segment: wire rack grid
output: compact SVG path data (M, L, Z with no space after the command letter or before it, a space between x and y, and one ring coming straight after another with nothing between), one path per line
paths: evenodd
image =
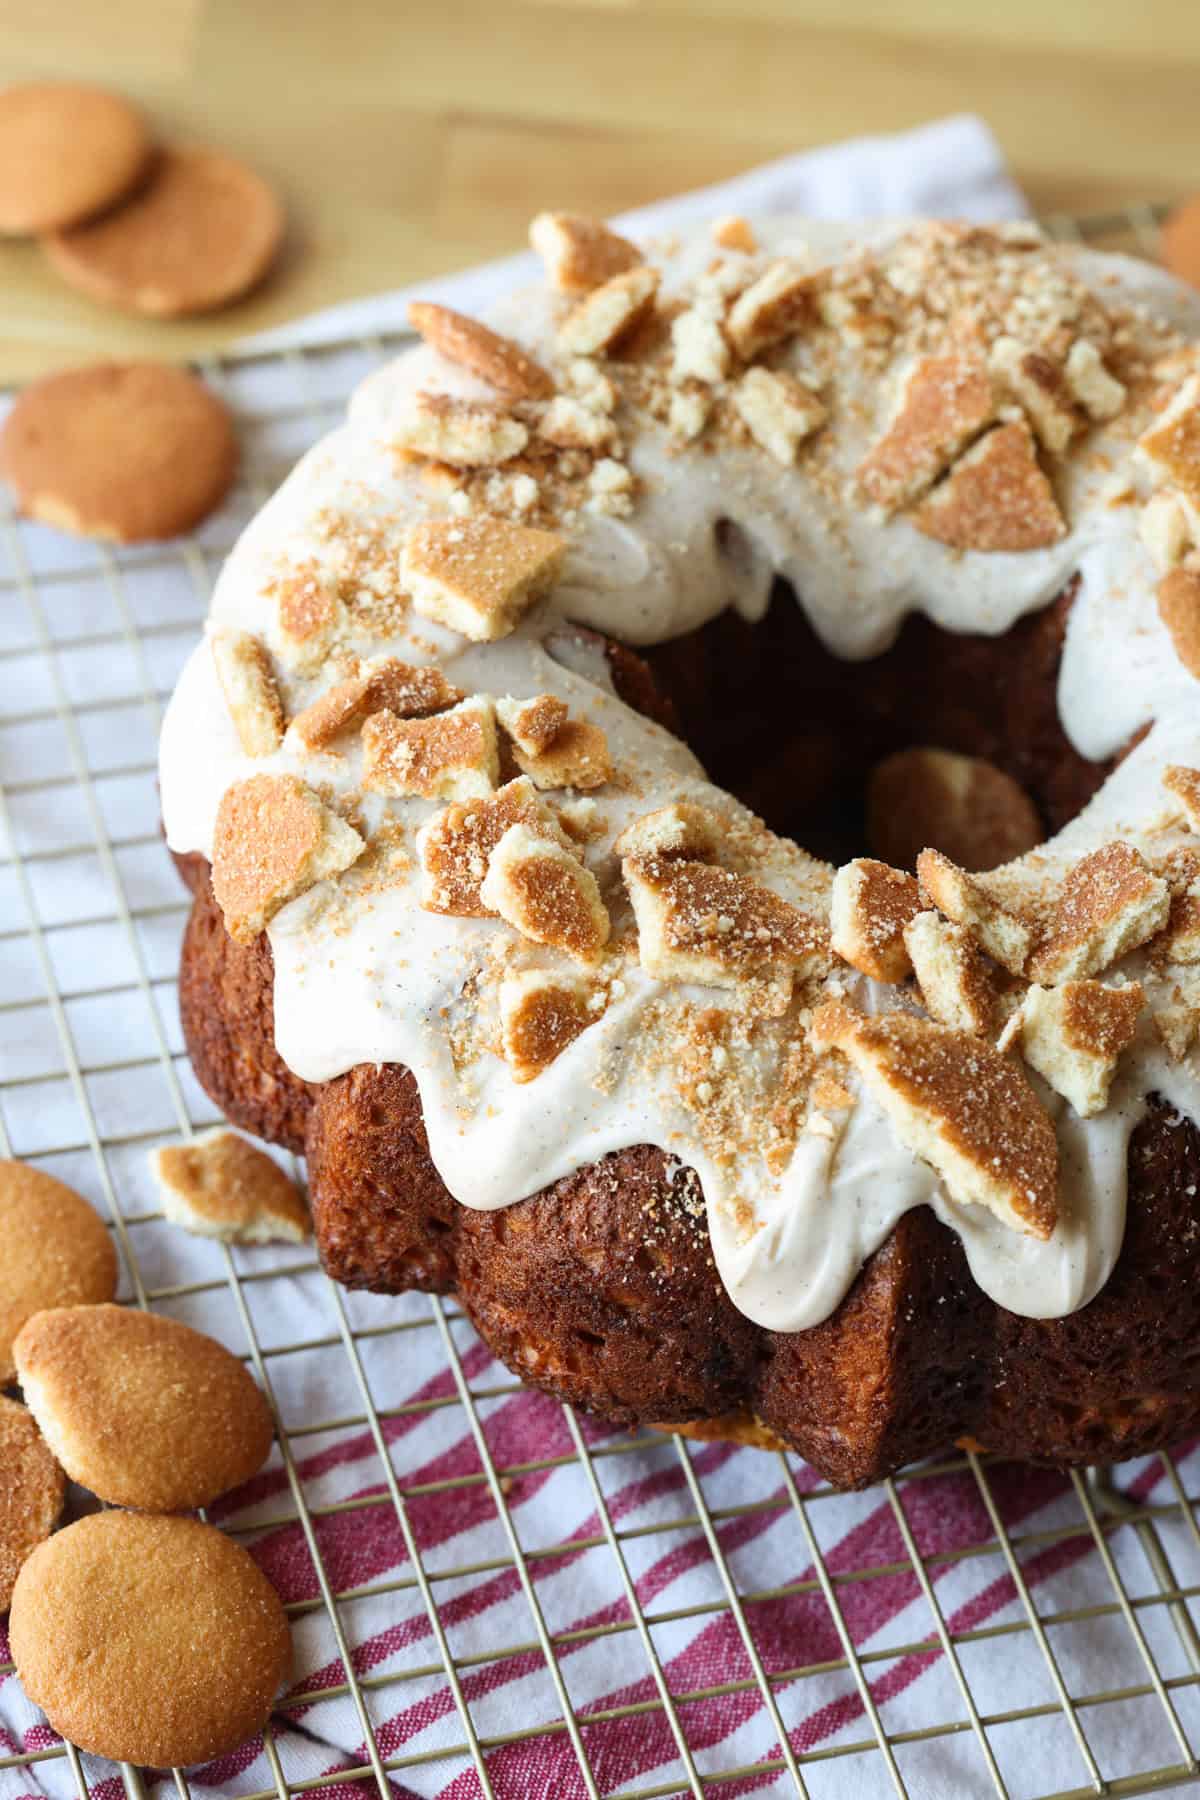
M74 543L7 516L0 520L0 1150L62 1175L104 1209L119 1247L127 1300L204 1322L243 1352L276 1411L278 1447L251 1503L217 1518L268 1561L281 1542L282 1587L304 1655L299 1679L251 1757L189 1777L100 1764L40 1727L3 1730L12 1663L0 1661L0 1795L138 1800L164 1782L182 1799L220 1785L250 1800L300 1795L582 1795L609 1800L752 1794L1144 1794L1200 1778L1200 1639L1193 1614L1200 1591L1200 1458L1181 1452L1113 1473L1036 1480L970 1453L916 1468L861 1499L836 1496L794 1459L616 1433L524 1390L488 1358L453 1304L416 1295L390 1302L343 1294L303 1251L236 1250L185 1240L162 1220L143 1172L147 1148L213 1122L179 1042L173 981L186 900L172 885L158 829L153 752L162 703L205 614L211 575L239 527L294 457L339 415L352 382L396 348L383 338L209 363L203 372L236 406L247 450L245 482L220 517L182 543L127 551ZM1057 233L1155 254L1156 208L1098 219L1048 221ZM603 1565L614 1603L581 1617L563 1570ZM529 1496L545 1488L573 1529L532 1530ZM329 1485L349 1445L374 1478L356 1489ZM504 1596L474 1635L464 1625L489 1582ZM537 1405L540 1436L512 1428L514 1398ZM423 1705L440 1723L433 1737L396 1723ZM515 1706L496 1704L513 1670L529 1691ZM386 1527L388 1550L373 1561L360 1550ZM674 1557L692 1583L674 1587L661 1570ZM688 1662L697 1633L717 1652Z

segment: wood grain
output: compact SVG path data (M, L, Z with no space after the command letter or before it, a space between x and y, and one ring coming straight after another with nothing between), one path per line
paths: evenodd
M66 73L110 82L143 103L163 135L216 143L251 160L284 189L293 223L288 257L262 293L212 320L169 325L125 319L65 290L32 245L0 243L0 378L102 352L191 356L338 299L400 284L518 246L530 210L549 203L605 213L724 177L771 156L862 132L898 129L950 111L976 109L989 120L1036 205L1047 211L1105 207L1200 187L1200 7L1192 0L1006 0L1005 6L964 6L961 0L440 0L436 7L376 0L67 0L0 0L0 78Z

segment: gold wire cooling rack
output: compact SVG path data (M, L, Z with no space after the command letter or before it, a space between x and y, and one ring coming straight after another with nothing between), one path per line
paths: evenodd
M278 1417L277 1505L239 1528L250 1539L290 1521L311 1558L312 1590L288 1605L296 1624L320 1621L334 1673L289 1699L289 1717L265 1733L266 1786L233 1782L243 1800L288 1800L291 1795L421 1794L578 1795L617 1800L756 1792L1047 1795L1037 1746L1055 1738L1075 1774L1054 1795L1139 1794L1196 1782L1200 1695L1200 1530L1182 1459L1164 1458L1154 1484L1096 1471L1065 1480L1041 1527L1005 1523L1004 1468L971 1453L906 1472L870 1497L891 1532L834 1557L826 1523L838 1498L790 1459L762 1457L766 1487L723 1487L695 1443L606 1435L563 1408L556 1453L523 1460L492 1437L490 1408L520 1388L478 1358L467 1324L452 1305L420 1296L367 1308L326 1281L306 1252L245 1253L206 1245L210 1262L188 1281L161 1251L161 1217L131 1171L149 1146L211 1122L178 1041L173 978L186 901L171 884L157 824L153 752L162 702L206 609L211 574L235 532L294 457L339 415L352 382L391 353L395 338L212 361L203 373L234 400L248 450L245 485L220 522L177 544L126 551L40 538L11 516L0 519L0 1010L0 1149L60 1172L106 1205L124 1265L127 1299L187 1316L189 1303L225 1304L227 1342L241 1344ZM0 1749L0 1796L48 1793L136 1800L164 1780L189 1800L189 1777L111 1768L36 1730ZM565 1469L579 1481L594 1530L531 1545L507 1499L516 1483ZM603 1616L565 1629L556 1622L537 1575L569 1551L607 1558L619 1602ZM450 1502L473 1488L494 1525L493 1555L422 1554L413 1509ZM380 1580L330 1563L328 1527L389 1510L404 1552ZM567 1651L612 1643L644 1683L635 1698L583 1710L572 1698ZM423 1620L414 1651L378 1673L357 1654L357 1607L370 1599L414 1607ZM543 1670L551 1698L539 1721L498 1729L476 1679L517 1659ZM312 1475L312 1450L349 1431L367 1434L381 1477L369 1493L331 1499ZM646 1545L687 1541L710 1579L685 1607L656 1604L639 1583ZM766 1657L757 1627L764 1609L803 1596L822 1612L820 1659ZM1155 256L1160 210L1149 205L1106 217L1047 220L1054 234ZM473 1451L468 1468L414 1477L399 1426L442 1411ZM863 1635L852 1603L865 1584L904 1580L922 1622L900 1642ZM465 1643L449 1611L464 1582L498 1573L510 1581L508 1610L483 1649ZM318 1699L348 1707L359 1746L316 1774L293 1717ZM671 1678L672 1631L723 1622L738 1653L688 1687ZM983 1525L970 1542L930 1547L921 1498L949 1479L963 1484ZM393 1405L383 1388L381 1350L397 1356L411 1333L437 1350L442 1386ZM600 1728L643 1729L660 1728L670 1753L640 1779L614 1778L597 1744ZM629 1522L612 1501L614 1475L628 1458L652 1459L673 1499L648 1521ZM436 1684L450 1724L433 1748L389 1739L380 1714ZM785 1730L782 1698L819 1679L858 1728L824 1734ZM791 1555L768 1581L736 1551L738 1529L766 1516L791 1530ZM336 1358L344 1406L317 1418L295 1404L290 1369ZM939 1674L932 1711L899 1728L886 1680L904 1662ZM738 1701L767 1722L766 1749L695 1724L712 1700ZM978 1617L951 1606L943 1576L965 1573L1006 1586L1008 1605ZM527 1761L506 1786L498 1753L545 1743L559 1756L541 1777ZM1047 1559L1078 1552L1074 1585L1065 1597L1039 1577ZM1092 1667L1067 1654L1072 1632L1125 1650ZM999 1646L1013 1679L981 1685L979 1654ZM1154 1731L1100 1733L1102 1720L1131 1718L1149 1707ZM960 1751L949 1776L916 1753ZM1121 1766L1112 1744L1137 1743L1137 1766ZM292 1336L263 1302L280 1290ZM1021 1727L1017 1757L1003 1739Z

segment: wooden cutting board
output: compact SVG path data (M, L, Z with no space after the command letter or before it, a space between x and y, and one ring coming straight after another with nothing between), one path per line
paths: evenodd
M894 130L952 110L975 109L989 118L1039 209L1080 210L1181 193L1200 185L1200 8L1191 0L1150 0L1100 7L1083 0L1008 0L1003 8L963 6L956 0L445 0L435 6L396 0L37 0L0 0L0 79L57 73L106 81L143 102L164 135L218 144L254 163L286 193L293 223L289 252L269 286L239 306L205 320L157 324L110 313L64 287L31 244L0 243L0 381L106 352L193 357L340 299L390 288L516 248L532 209L552 204L608 212L726 176L766 158L863 131Z

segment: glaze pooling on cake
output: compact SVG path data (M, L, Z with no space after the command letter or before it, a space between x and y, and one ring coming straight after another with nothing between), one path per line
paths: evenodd
M1000 633L1082 575L1062 663L1059 703L1067 735L1088 757L1108 756L1157 719L1088 809L1051 843L994 876L987 891L1045 932L1056 893L1079 858L1122 840L1155 867L1200 843L1161 781L1168 766L1200 767L1194 684L1158 611L1142 504L1154 486L1180 499L1184 558L1200 534L1180 471L1132 458L1161 401L1187 384L1187 340L1200 334L1200 307L1157 270L1011 235L925 227L861 235L775 225L757 252L718 251L705 234L649 256L660 278L579 320L577 296L543 287L501 309L493 324L518 351L437 319L431 331L460 361L420 348L363 384L346 424L310 453L243 536L217 586L212 626L247 633L271 652L273 689L290 720L367 658L437 666L465 696L559 699L576 725L602 734L615 772L592 791L586 835L553 781L506 850L565 840L595 878L611 934L587 965L586 1024L529 1080L502 1055L512 996L579 963L565 940L429 909L419 828L501 785L482 739L433 799L364 784L358 733L313 748L292 728L278 749L255 755L205 645L182 675L163 733L162 788L170 847L210 857L225 790L263 774L298 777L368 848L341 873L282 904L271 920L277 1049L297 1076L321 1083L360 1063L400 1063L415 1074L434 1163L454 1196L475 1209L506 1206L622 1146L655 1142L700 1176L716 1265L737 1307L762 1326L794 1332L826 1318L906 1209L926 1203L961 1237L977 1284L1012 1313L1054 1319L1081 1307L1104 1285L1122 1243L1128 1139L1153 1092L1200 1120L1200 1082L1179 1037L1194 1006L1187 966L1138 946L1099 971L1105 982L1142 981L1147 1001L1101 1113L1083 1120L1034 1073L1022 1073L1057 1132L1057 1225L1042 1239L954 1197L837 1055L814 1055L808 1028L820 1003L848 999L866 1013L920 1010L914 990L872 982L832 954L826 934L832 873L705 782L690 751L618 700L578 624L632 643L658 642L699 626L727 606L759 618L777 574L789 581L823 642L848 659L881 651L912 609L950 630ZM765 887L807 920L812 939L762 961L681 962L688 977L649 973L633 932L632 900L644 940L679 898L670 867L619 860L620 833L682 802L715 819L720 849L687 865L724 871L691 884L740 896ZM461 566L424 591L409 533L431 520L447 541L503 520L504 568L483 600L503 632L464 613ZM1039 547L975 550L981 478L993 509L1009 509L1001 539ZM552 563L548 594L530 602L516 575ZM979 453L1004 433L999 477Z

